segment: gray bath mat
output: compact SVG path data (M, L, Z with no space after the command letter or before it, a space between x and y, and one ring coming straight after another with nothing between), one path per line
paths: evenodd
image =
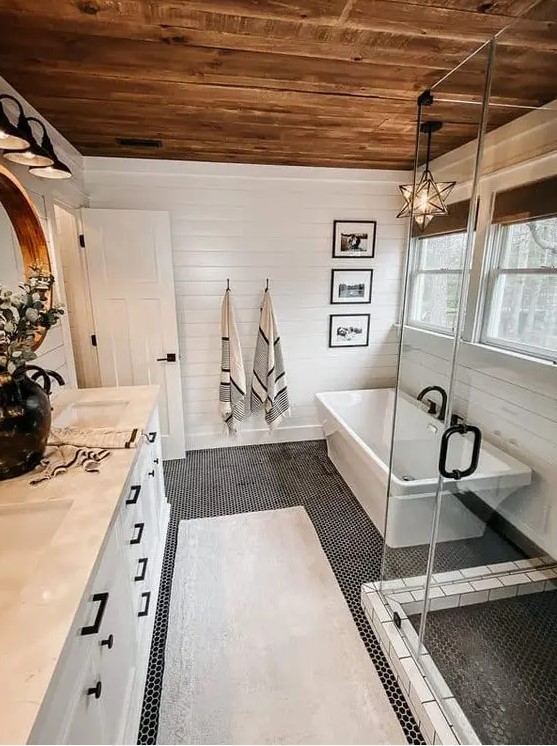
M396 744L406 740L364 646L311 523L303 507L180 522L170 609L158 739L161 744Z

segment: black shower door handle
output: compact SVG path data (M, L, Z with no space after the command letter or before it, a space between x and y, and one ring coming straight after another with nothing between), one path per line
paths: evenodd
M471 475L476 471L479 461L482 440L481 431L477 426L463 424L460 424L449 427L443 434L441 440L438 469L441 475L446 478L457 480ZM457 469L447 471L446 462L449 443L450 438L455 434L459 434L464 435L469 432L473 434L474 438L472 451L471 462L468 468L462 471Z

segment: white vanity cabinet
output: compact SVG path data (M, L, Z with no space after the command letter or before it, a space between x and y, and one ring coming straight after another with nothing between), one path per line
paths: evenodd
M157 598L169 510L164 491L158 418L155 411L146 429L147 437L139 448L125 484L109 530L32 731L29 741L33 743L102 744L136 743Z

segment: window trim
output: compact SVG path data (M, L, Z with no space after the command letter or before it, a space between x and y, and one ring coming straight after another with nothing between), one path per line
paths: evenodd
M535 267L525 268L507 268L499 267L504 246L504 238L506 230L512 224L491 222L488 227L487 252L481 280L483 301L479 307L478 332L473 341L480 344L500 350L529 356L537 361L542 360L555 363L557 359L557 352L549 348L545 348L538 345L530 345L495 336L489 332L493 324L493 317L497 293L496 289L498 279L503 275L557 275L557 268L539 268ZM519 222L524 223L530 222L537 218L531 218Z
M419 276L424 275L453 275L457 276L462 275L463 269L456 269L444 267L424 269L419 267L421 257L419 248L421 241L459 234L466 236L466 229L457 231L452 230L445 233L438 233L430 235L420 236L414 236L412 239L412 257L410 274L408 311L406 323L414 328L430 331L449 337L454 336L455 332L454 328L445 327L421 321L412 317L412 313L415 306L417 283Z

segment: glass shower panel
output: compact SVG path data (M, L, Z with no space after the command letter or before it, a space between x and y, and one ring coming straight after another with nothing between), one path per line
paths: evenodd
M431 544L434 534L446 542L458 539L463 523L458 516L460 503L449 506L449 494L443 498L446 504L439 522L439 502L446 489L439 475L439 454L444 430L450 422L452 387L452 372L456 341L455 332L460 322L469 272L467 258L471 251L467 230L470 213L475 213L475 203L470 200L470 186L474 179L475 153L482 120L482 106L489 56L487 48L481 50L458 70L448 75L419 110L418 154L415 180L417 185L428 164L438 189L447 195L448 215L437 215L427 222L412 220L408 248L406 287L400 332L401 342L391 457L391 467L381 591L392 615L403 610L412 623L401 625L401 631L419 661L421 637L425 623L424 605L431 569ZM444 155L448 150L468 144L473 156L454 163ZM454 557L445 557L445 570L457 569L459 561Z
M498 37L492 66L485 137L478 167L478 214L465 263L455 343L449 347L454 356L440 465L445 477L438 494L436 522L429 559L428 588L421 618L414 623L421 634L420 658L432 681L445 681L436 688L443 707L484 743L554 743L557 730L546 691L557 691L557 653L547 644L557 623L556 576L557 517L554 509L557 442L557 157L555 149L557 83L555 78L556 40L546 37L555 22L556 4L542 2ZM476 74L473 59L450 80L460 88L468 73ZM433 91L435 99L450 98L445 81ZM517 76L529 81L527 89L516 85ZM467 154L453 153L454 164ZM448 687L453 697L443 699ZM473 185L465 179L464 190Z

